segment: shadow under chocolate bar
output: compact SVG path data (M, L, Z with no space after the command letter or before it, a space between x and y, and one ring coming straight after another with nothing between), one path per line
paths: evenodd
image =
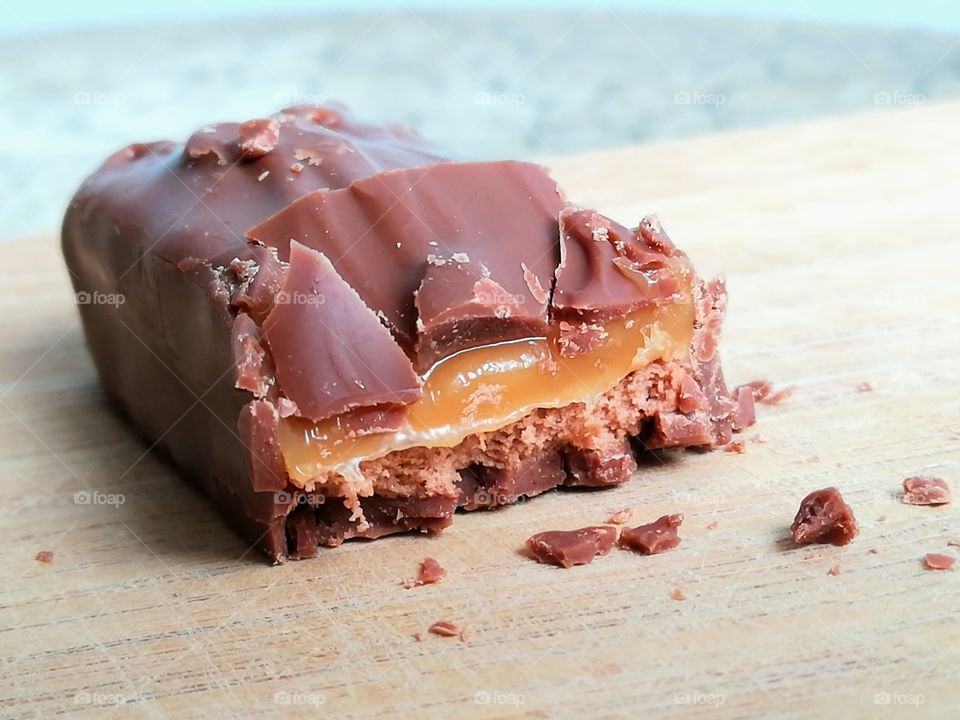
M716 351L726 297L722 279L703 282L652 216L631 229L568 201L543 167L522 162L467 162L434 145L406 127L363 124L339 106L288 108L270 118L202 127L184 145L167 142L133 145L111 156L77 191L63 222L63 252L77 292L120 295L124 303L79 305L83 326L104 389L130 421L203 488L227 520L275 562L317 555L318 547L405 531L436 532L449 525L457 509L493 508L561 486L604 487L623 483L638 469L631 442L650 448L723 445L754 418L750 388L728 393Z

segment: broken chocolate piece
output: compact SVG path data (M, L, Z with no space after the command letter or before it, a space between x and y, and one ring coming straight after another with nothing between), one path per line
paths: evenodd
M608 523L617 525L626 524L632 516L635 510L631 507L625 507L614 511L611 514L607 521Z
M567 207L560 214L561 258L556 270L552 312L556 319L595 322L624 315L643 305L667 301L681 292L680 284L660 247L649 242L639 229L632 231L593 211Z
M247 313L238 313L233 324L233 343L237 377L235 383L236 388L250 392L257 398L264 398L273 386L274 378L274 368L262 345L260 329Z
M53 563L54 556L54 552L50 550L42 550L37 553L35 557L36 560L42 563L49 564Z
M293 241L290 250L290 263L287 278L271 312L263 322L263 332L274 359L277 379L286 396L296 404L302 416L317 421L360 407L409 404L420 397L419 380L406 356L374 314L340 276L322 253Z
M686 600L686 596L683 590L679 588L674 588L671 592L670 596L672 600L678 601L682 601Z
M663 515L652 523L625 529L620 534L619 543L622 548L634 550L646 555L656 554L674 549L679 545L681 540L677 531L683 520L683 516L679 514Z
M489 268L483 264L472 260L464 253L455 253L448 258L429 257L425 274L416 293L415 302L418 315L416 349L416 357L419 369L426 370L439 360L454 352L490 343L494 338L499 342L547 334L546 318L538 312L533 316L523 308L525 296L510 292L492 278ZM533 273L528 270L524 272L525 283Z
M954 557L945 554L935 553L929 553L924 556L924 563L926 568L932 570L948 570L952 569L956 561Z
M537 562L557 565L565 568L592 563L595 557L607 555L616 542L616 531L613 527L591 526L576 530L562 531L546 531L531 536L525 543L530 554Z
M813 543L828 543L836 545L846 545L858 535L858 527L851 509L836 488L829 487L811 493L805 497L791 526L791 534L794 542L799 545Z
M430 557L426 557L421 563L419 572L417 577L403 582L403 587L407 589L420 586L437 583L447 575L447 571L434 559Z
M915 505L941 505L948 504L951 500L950 488L943 479L924 476L907 477L903 482L904 493L901 499L903 503Z
M462 641L466 641L466 629L451 621L445 620L440 620L431 625L427 631L432 634L444 637L459 637Z

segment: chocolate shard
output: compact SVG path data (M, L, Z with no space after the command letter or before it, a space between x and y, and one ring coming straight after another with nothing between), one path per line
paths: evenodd
M598 321L621 316L643 306L668 301L680 292L680 282L668 260L670 256L662 240L656 239L649 229L630 230L596 212L567 206L560 213L561 260L556 269L554 291L551 308L553 318L571 321Z
M671 514L662 516L652 523L641 525L623 530L620 536L619 543L622 548L636 551L646 555L658 554L675 548L682 542L678 534L678 529L682 523L684 517L680 514Z
M837 545L846 545L858 535L858 526L852 510L835 487L829 487L809 493L802 501L790 529L793 541L798 545L814 543L827 543Z
M247 240L276 248L281 260L288 256L291 239L326 254L342 278L354 288L369 307L383 317L401 344L409 351L417 344L418 330L415 297L428 270L429 255L447 258L464 251L475 269L486 268L489 279L516 301L510 305L513 321L543 328L547 320L546 300L532 279L538 278L541 286L550 279L559 260L557 215L565 204L554 182L542 167L518 161L476 163L443 163L425 167L397 169L359 180L340 190L311 192L246 232ZM446 303L437 299L441 286L428 292L426 303L439 308ZM488 309L502 303L480 302Z
M470 258L465 252L457 252L446 258L429 256L425 274L416 293L415 302L418 315L415 355L419 369L425 370L440 359L464 349L526 337L546 335L548 325L541 305L533 315L524 306L527 296L510 292L492 278L487 266ZM542 303L535 293L537 286L532 279L528 292L538 303ZM519 268L525 283L532 273Z
M925 476L914 476L904 479L903 484L904 493L901 499L903 503L915 505L943 505L951 502L951 493L948 485L943 479Z
M275 251L257 245L249 245L222 254L211 261L214 267L220 268L221 276L229 291L231 305L239 310L248 314L258 323L262 323L273 306L274 299L285 281L287 268L276 257Z
M301 416L317 421L360 407L410 404L421 396L420 382L410 362L377 317L341 277L322 253L295 242L291 246L287 278L272 310L263 323L263 333L273 356L278 384L284 395L295 403Z
M258 398L264 398L273 387L274 373L272 362L262 344L260 329L246 313L238 313L233 323L233 344L237 373L235 385L238 389L246 390Z
M531 536L526 542L526 547L532 558L541 563L557 565L566 568L591 563L596 557L607 555L616 542L617 532L615 528L606 526L591 526L575 530L565 531L546 531Z
M270 401L254 400L242 408L238 421L238 430L241 441L247 450L248 471L252 488L256 492L276 492L284 490L288 483L288 479L280 450L277 432L278 412Z

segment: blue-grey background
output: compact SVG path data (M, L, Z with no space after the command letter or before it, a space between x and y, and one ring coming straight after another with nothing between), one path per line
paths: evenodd
M868 109L906 109L960 95L960 3L935 0L890 3L814 0L791 4L741 0L636 0L441 2L437 0L359 0L254 2L217 0L27 2L6 3L0 20L0 237L54 230L70 193L107 153L129 141L184 137L204 122L262 116L286 104L337 99L372 118L408 122L437 140L475 157L537 157Z

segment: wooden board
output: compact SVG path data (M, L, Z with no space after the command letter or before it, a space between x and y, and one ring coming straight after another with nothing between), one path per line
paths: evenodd
M558 159L550 164L571 197L629 223L654 210L704 274L726 271L732 296L722 350L731 384L761 378L797 388L788 402L762 410L743 453L691 453L643 468L642 477L616 490L588 493L557 492L502 511L461 515L442 537L396 537L372 544L350 543L313 561L268 567L225 527L208 503L144 447L105 407L85 351L55 239L44 237L4 245L0 510L0 715L18 717L76 713L132 717L260 717L283 712L338 717L678 717L709 712L710 716L859 717L956 717L960 703L960 571L924 571L920 559L960 536L960 504L937 509L904 506L896 500L902 478L918 472L944 476L960 491L960 282L960 103ZM641 521L672 511L686 514L679 550L650 558L617 551L587 567L564 571L534 564L517 553L532 532L598 523L619 506L634 506ZM786 530L803 495L825 485L838 485L857 512L862 536L845 548L792 549ZM424 555L436 556L451 573L439 586L401 589ZM470 626L470 640L412 637L440 618ZM76 504L76 492L114 495L114 504ZM54 550L52 565L33 559L39 550ZM682 588L686 601L671 600L673 588Z

